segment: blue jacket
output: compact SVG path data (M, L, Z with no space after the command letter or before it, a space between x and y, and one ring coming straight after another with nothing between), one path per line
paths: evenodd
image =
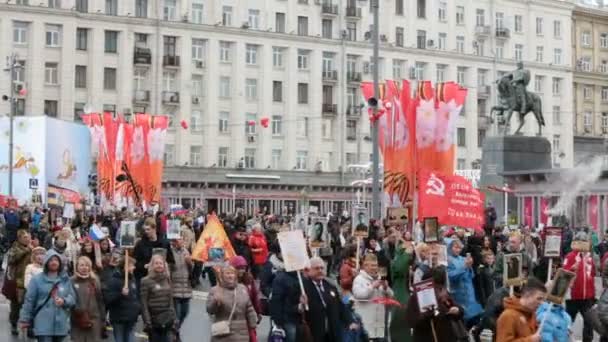
M567 314L563 306L544 302L539 307L536 313L538 322L544 322L540 333L542 342L569 342L569 328L571 327L572 323L571 317Z
M476 299L473 282L474 274L471 268L465 268L465 258L459 255L452 255L452 248L453 240L448 245L448 265L447 270L449 279L450 293L457 304L464 309L464 320L466 321L482 314L483 313L483 309Z
M68 276L65 272L61 272L58 277L50 278L47 272L47 264L52 257L58 257L61 264L61 258L59 254L53 250L49 250L45 256L44 263L44 271L33 277L28 286L20 315L19 321L26 323L33 324L34 335L39 336L67 336L70 331L70 308L75 305L75 295L72 284ZM64 300L64 304L61 308L55 304L53 298L50 298L46 304L40 309L36 317L32 317L35 310L41 306L56 283L56 295ZM63 264L58 268L63 271Z

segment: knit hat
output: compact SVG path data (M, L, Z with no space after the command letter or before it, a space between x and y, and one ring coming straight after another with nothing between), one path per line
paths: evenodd
M243 257L238 255L233 257L230 260L230 265L235 268L247 267L248 265L246 259Z

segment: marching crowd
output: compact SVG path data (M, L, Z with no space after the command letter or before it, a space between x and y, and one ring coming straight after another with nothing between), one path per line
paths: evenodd
M0 214L1 257L6 263L2 292L10 302L10 322L14 336L21 330L41 342L60 342L70 337L75 342L101 341L111 331L116 342L133 342L139 321L150 342L180 341L180 328L188 316L193 289L208 281L211 287L205 305L211 321L211 341L256 341L262 316L270 317L269 341L307 342L352 341L458 341L537 342L570 341L574 319L580 314L583 319L583 342L592 342L595 333L604 341L608 341L608 295L596 296L595 277L601 276L605 287L608 283L608 231L601 242L593 229L564 227L562 231L562 256L550 261L543 253L543 229L494 227L495 215L489 207L484 230L442 229L439 242L425 243L418 226L412 230L371 220L367 239L352 237L351 221L347 214L328 215L329 238L326 247L310 251L310 267L300 272L287 272L277 237L279 227L294 220L289 217L262 212L252 217L241 213L218 215L236 255L220 265L207 265L194 260L191 255L208 217L200 211L183 211L176 213L129 212L125 209L101 215L89 215L79 212L70 221L56 216L54 212L37 208L10 208ZM551 266L576 273L564 304L548 303L546 298L550 282ZM512 286L503 283L505 254L521 253L522 283ZM414 285L431 278L437 305L429 310L422 310ZM134 248L122 248L118 238L122 220L136 220L137 237ZM181 219L180 238L167 239L167 221L171 219ZM102 237L90 232L92 226L101 227Z

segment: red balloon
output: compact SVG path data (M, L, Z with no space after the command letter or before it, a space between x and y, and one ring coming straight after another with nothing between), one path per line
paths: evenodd
M269 125L269 118L267 117L263 117L262 119L261 117L260 124L265 128L267 128Z
M27 91L26 88L23 88L19 90L19 96L25 96L27 95Z
M254 120L250 120L247 122L248 126L254 126L256 125L256 121Z
M188 124L185 120L181 120L180 124L183 129L188 129Z

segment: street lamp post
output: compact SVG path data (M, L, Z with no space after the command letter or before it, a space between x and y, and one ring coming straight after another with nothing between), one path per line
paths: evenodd
M378 139L379 131L378 122L374 119L372 122L371 132L373 149L372 152L372 218L377 219L381 219L380 208L380 195L379 152L379 144ZM373 30L372 34L373 44L373 72L374 94L379 104L380 96L379 73L379 0L372 0L373 22ZM374 118L376 117L378 110L378 106L374 106L373 109Z
M17 70L22 67L17 60L17 54L13 54L7 58L7 67L3 70L10 73L10 95L8 99L10 104L9 125L9 150L8 167L9 165L8 193L9 197L13 197L13 155L14 133L14 117L16 116L17 104L17 95L15 87L15 83L17 80Z

